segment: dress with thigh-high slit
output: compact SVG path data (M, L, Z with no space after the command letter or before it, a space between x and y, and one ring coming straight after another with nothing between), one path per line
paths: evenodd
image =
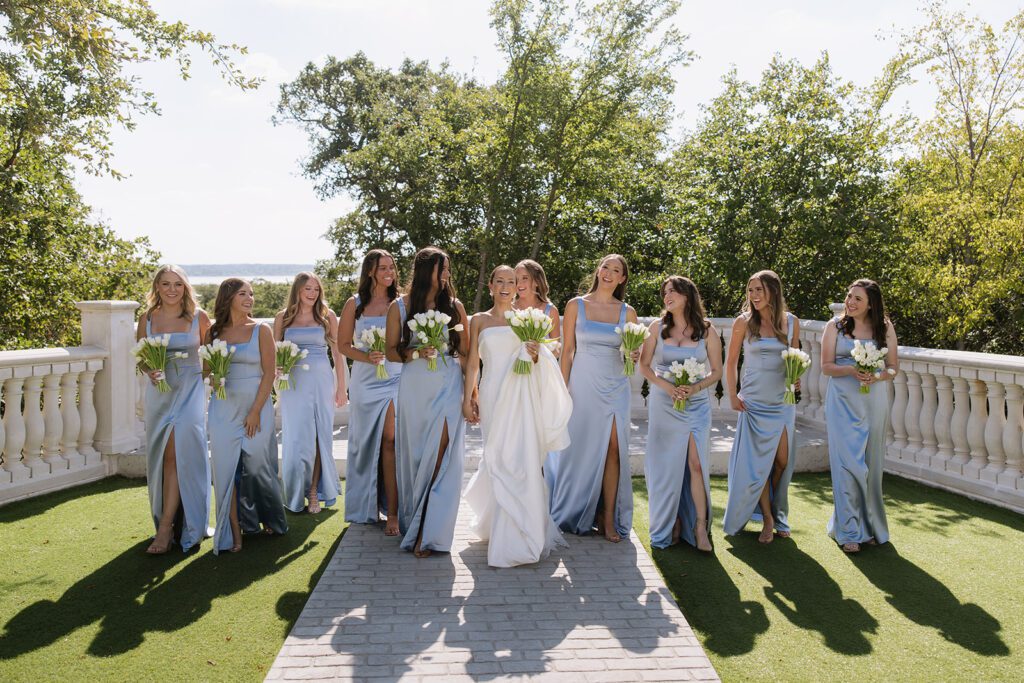
M379 479L381 444L388 408L395 405L403 364L386 361L384 365L388 375L387 379L376 379L376 364L355 360L353 364L349 389L350 408L348 430L348 445L346 469L345 520L354 523L375 523L387 506L382 485ZM368 316L364 314L355 322L354 339L358 342L363 332L372 327L386 328L386 316ZM401 317L404 318L404 301L400 296L397 300ZM356 306L360 302L357 295Z
M665 548L672 544L672 531L677 519L681 520L681 539L696 546L695 526L698 519L703 519L710 535L711 508L709 466L711 415L710 388L694 393L687 399L684 410L675 410L673 397L659 388L651 387L648 399L649 427L644 468L649 500L650 538L652 547ZM700 339L695 347L682 347L664 343L659 331L653 361L653 370L663 377L673 362L683 363L690 357L710 369L705 339ZM695 444L705 493L706 509L697 511L691 491L691 473L688 461L688 449L691 435Z
M396 414L396 465L399 494L399 526L402 537L401 548L414 551L418 537L421 550L449 552L452 545L462 486L465 424L462 412L463 376L459 359L451 355L438 352L436 372L428 370L428 359L424 356L404 364L399 383ZM448 444L442 456L436 477L434 473L443 432L447 424ZM401 316L402 326L407 323L404 309ZM418 346L414 337L412 348Z
M339 492L340 482L334 461L332 443L335 383L334 371L328 358L328 346L324 328L318 325L309 327L288 327L284 333L284 339L294 343L309 354L297 363L289 374L289 388L278 393L282 419L282 478L286 507L293 512L301 512L311 485L318 449L321 467L317 493L318 500L325 506L334 506Z
M726 535L737 534L752 519L761 519L758 502L765 485L770 481L780 440L788 435L788 461L777 485L769 491L771 508L776 530L789 531L788 506L788 486L792 477L796 459L795 434L796 408L784 403L785 381L785 366L781 354L789 345L774 337L751 340L748 336L743 343L743 367L739 396L747 409L738 413L736 431L728 467L728 495L723 524ZM787 312L787 340L792 338L795 316Z
M172 391L162 393L147 381L144 402L144 411L146 431L147 479L151 511L155 527L159 528L163 507L163 475L165 450L173 432L174 437L176 470L181 501L180 506L181 523L178 529L182 549L186 551L198 543L206 533L210 504L210 472L207 451L205 408L205 393L198 351L199 341L198 315L192 319L189 333L169 333L168 358L179 352L187 353L187 358L169 359L164 375ZM147 315L146 334L153 337L151 323Z
M279 534L287 531L281 483L278 477L278 465L273 406L268 397L260 410L260 428L251 438L246 436L244 423L256 397L263 376L259 343L259 325L255 325L250 339L246 342L231 345L234 349L225 385L226 399L218 399L215 392L211 395L208 426L214 473L214 491L216 502L216 529L214 539L214 554L232 548L233 542L229 519L234 489L238 489L237 503L239 523L244 534L258 532L261 522L265 528Z
M552 517L562 530L577 534L588 534L593 530L601 496L604 471L611 437L617 438L619 453L619 479L612 522L616 530L623 538L630 533L633 507L628 450L628 439L630 408L630 379L623 374L624 360L620 349L621 337L615 330L626 323L626 304L622 304L618 323L608 323L590 320L586 314L586 302L578 297L575 333L576 346L568 386L573 405L573 411L568 425L570 445L554 457L553 486L550 502Z

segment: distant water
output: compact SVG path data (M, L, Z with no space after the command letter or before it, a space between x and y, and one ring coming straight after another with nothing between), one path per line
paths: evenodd
M229 277L239 277L249 280L259 279L275 283L290 283L296 274L303 271L312 271L314 267L310 264L196 264L182 266L188 274L192 285L219 285L221 281Z

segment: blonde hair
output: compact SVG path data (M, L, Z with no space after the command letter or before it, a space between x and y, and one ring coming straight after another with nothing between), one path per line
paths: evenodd
M289 293L286 306L282 313L282 330L287 329L294 321L300 310L299 295L302 289L310 280L314 280L319 287L318 297L312 308L313 320L324 329L325 337L329 344L333 345L334 341L330 336L329 329L329 309L324 299L324 288L321 279L312 272L303 271L296 275Z
M182 311L180 316L191 321L198 307L197 298L186 273L179 265L166 264L159 267L154 275L149 293L146 298L147 308L145 314L147 318L154 311L162 307L163 303L161 299L158 286L161 279L168 272L175 274L183 281L185 291L181 303Z
M550 288L543 268L537 261L530 259L524 259L516 264L514 270L518 269L521 267L525 269L533 281L535 286L535 293L538 299L543 302L550 303L549 294Z
M763 270L756 273L749 278L747 284L756 279L760 282L769 298L767 307L775 337L788 346L789 342L786 314L788 309L783 295L781 278L772 270ZM748 339L753 340L760 338L761 314L750 304L749 293L743 304L742 313L748 318L747 335Z

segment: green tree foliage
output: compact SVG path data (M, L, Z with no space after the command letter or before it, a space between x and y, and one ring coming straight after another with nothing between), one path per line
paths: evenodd
M107 226L90 221L89 210L74 187L72 161L91 172L119 175L111 166L110 132L115 124L131 129L138 114L157 112L156 98L125 70L137 63L168 59L176 60L182 77L188 78L192 49L204 51L229 81L242 89L258 85L235 69L230 56L245 49L217 43L213 35L161 19L144 0L0 0L0 271L0 348L74 344L80 338L73 301L94 298L142 299L156 256L145 240L119 240Z

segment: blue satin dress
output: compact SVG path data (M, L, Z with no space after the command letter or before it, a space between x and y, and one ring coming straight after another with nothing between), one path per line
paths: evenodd
M888 389L884 383L871 384L869 394L860 393L860 382L853 376L842 376L829 378L825 404L829 454L834 500L834 511L827 525L827 532L838 544L863 543L873 539L879 543L888 542L889 535L882 491L883 468L886 449L886 434L890 413ZM836 338L835 363L841 366L853 366L855 362L851 355L854 340L839 331ZM834 319L828 324L836 324L839 319Z
M671 396L659 388L651 387L648 399L649 427L644 468L649 500L650 538L652 547L663 548L671 546L673 527L677 518L681 519L681 539L696 547L695 528L697 518L704 518L710 536L711 518L709 461L710 451L711 407L708 388L690 396L683 411L676 410ZM653 360L653 368L659 376L664 376L673 361L683 363L689 358L694 358L710 370L705 339L700 339L695 347L683 347L665 344L659 330L657 344ZM701 511L696 510L691 491L691 476L687 454L691 433L694 440L701 468L707 508Z
M449 354L445 359L439 352L436 371L429 371L427 359L422 357L404 364L399 383L396 412L396 464L399 495L399 526L402 537L401 548L411 551L415 549L417 537L421 535L420 549L447 552L451 550L460 500L464 466L465 421L462 412L463 390L463 374L459 360ZM437 476L433 475L444 425L448 427L448 446L443 454ZM403 308L401 317L403 328L406 323L406 313Z
M172 391L163 393L147 381L144 400L149 498L154 525L158 529L163 509L163 473L165 448L173 431L175 442L175 459L181 503L180 545L186 551L199 543L206 533L210 506L210 471L207 450L205 407L205 391L198 352L199 342L198 316L194 316L188 333L170 333L168 356L181 352L188 353L188 358L168 360L164 375ZM153 336L150 321L147 316L146 335Z
M771 507L776 531L790 531L788 516L788 488L794 469L796 457L795 429L796 405L784 405L785 369L781 353L788 345L774 337L751 340L744 339L740 396L747 409L738 414L736 432L728 466L728 496L723 525L726 535L732 535L741 531L749 520L761 520L758 502L765 485L770 479L779 443L784 434L788 435L788 462L776 489L770 491ZM787 339L791 339L796 318L787 312Z
M286 508L294 512L303 512L306 497L311 485L317 450L319 446L321 468L316 498L325 506L334 506L339 493L340 483L333 456L333 427L335 386L334 371L328 358L328 347L324 327L317 325L309 327L288 327L284 333L284 339L294 343L308 352L307 357L297 362L289 374L290 389L278 393L282 419L282 478ZM308 370L302 369L302 365L308 365Z
M593 321L587 318L584 299L578 297L575 333L576 346L568 386L574 409L568 425L570 445L555 457L556 462L552 472L551 513L556 524L564 531L579 534L592 533L602 491L603 474L614 423L619 449L619 481L615 506L614 523L616 531L624 538L630 534L633 507L629 460L630 390L629 378L623 374L624 360L620 350L621 338L614 330L626 323L626 304L622 304L618 324Z
M226 398L222 400L211 394L208 425L214 472L214 492L216 503L216 530L214 538L214 554L233 546L229 515L234 489L238 487L238 517L243 533L254 533L260 531L260 523L277 534L285 533L288 529L285 517L281 484L278 475L277 449L272 402L268 397L260 411L260 429L251 439L245 435L244 421L254 402L262 377L261 357L258 338L260 325L255 325L249 341L232 345L235 349L226 380Z
M350 410L346 473L345 520L354 523L377 523L381 512L386 512L386 502L382 485L378 478L382 437L388 407L396 404L403 364L385 361L388 379L379 380L376 376L376 365L367 362L353 361L349 388ZM354 338L358 342L364 330L374 327L386 328L386 316L368 316L364 314L355 321ZM403 321L405 317L404 300L398 298L398 305Z

